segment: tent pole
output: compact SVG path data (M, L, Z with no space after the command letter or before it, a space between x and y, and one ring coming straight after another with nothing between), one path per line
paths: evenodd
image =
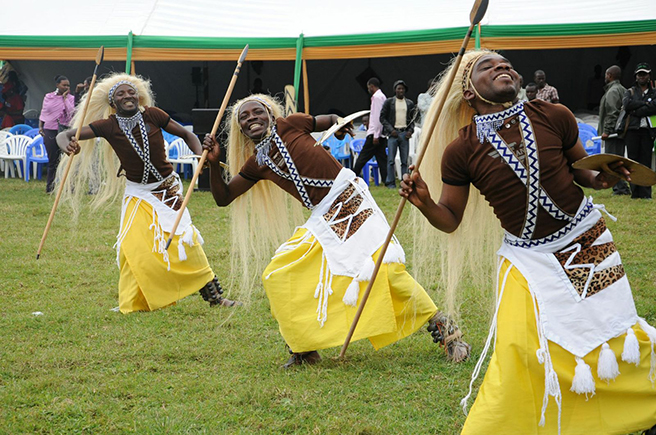
M481 26L479 22L477 25L477 30L475 36L475 47L477 50L481 48Z
M128 74L132 73L131 72L132 60L133 38L133 33L131 30L128 35L127 44L126 64L126 68L125 72Z
M302 53L304 41L304 36L302 32L297 40L296 49L296 55L294 77L294 90L295 94L296 110L298 106L298 100L300 80L301 75L302 57Z
M305 59L304 58L302 62L303 66L303 77L304 99L304 103L305 113L310 115L309 95L308 78L307 63Z

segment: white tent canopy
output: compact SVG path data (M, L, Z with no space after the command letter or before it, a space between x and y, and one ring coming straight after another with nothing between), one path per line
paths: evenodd
M237 1L231 0L192 0L185 2L170 0L66 0L59 2L37 0L20 4L20 14L27 19L3 20L3 35L60 36L106 35L127 35L130 31L141 36L254 38L297 37L302 32L306 37L380 33L461 27L469 26L469 13L474 2L459 0L414 0L403 2L395 0L322 0ZM628 21L656 20L656 8L653 0L634 0L620 4L613 0L523 0L491 0L481 26L601 23Z
M20 6L22 19L5 20L0 38L0 58L15 65L30 88L28 108L38 109L43 94L51 89L53 75L66 74L75 85L90 74L89 62L94 59L99 46L105 46L105 59L100 72L129 69L133 60L137 72L152 79L162 106L185 112L198 101L199 87L191 83L191 68L205 70L211 84L207 93L201 86L201 103L204 92L211 103L220 99L224 88L222 80L230 76L236 59L246 43L251 46L245 67L234 95L246 95L254 78L261 78L272 93L280 92L284 84L294 84L304 105L306 87L301 84L302 71L308 73L312 111L333 109L354 110L367 105L368 95L361 85L363 75L374 74L388 84L401 77L412 86L411 95L425 88L426 81L442 70L452 53L457 51L468 26L473 0L414 0L403 2L396 0L262 0L258 1L210 0L66 0L59 2L33 0ZM632 67L637 60L654 62L653 44L656 39L656 0L634 0L621 4L608 0L489 0L489 7L471 44L498 50L514 50L519 54L510 58L529 82L534 69L546 69L551 83L563 90L561 101L578 108L586 102L587 77L596 64L606 67L619 61L630 79ZM620 47L632 49L625 64L618 60ZM554 49L585 49L559 51L557 57L541 51ZM256 67L257 61L266 61L264 68Z

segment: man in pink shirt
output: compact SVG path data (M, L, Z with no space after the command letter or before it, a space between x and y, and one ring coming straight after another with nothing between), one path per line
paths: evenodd
M56 142L56 137L59 131L68 128L75 108L75 98L70 92L70 82L65 76L59 75L55 77L56 90L52 92L45 94L39 119L39 132L43 138L47 153L49 158L46 188L46 192L50 193L53 189L55 176L59 160L62 152Z
M371 104L369 118L369 125L365 142L354 166L353 170L358 177L362 169L367 162L374 156L379 163L379 168L382 180L385 180L387 175L387 169L386 165L387 157L386 149L387 145L387 139L381 135L383 127L380 121L380 113L386 97L380 89L380 82L378 78L374 77L368 80L367 85L368 90L371 95Z

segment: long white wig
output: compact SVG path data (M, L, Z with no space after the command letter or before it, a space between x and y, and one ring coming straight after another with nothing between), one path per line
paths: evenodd
M240 292L242 299L247 298L277 248L292 235L294 228L303 222L303 209L300 203L285 191L269 181L263 180L257 183L247 192L236 199L230 207L232 246L231 265L233 278L239 277ZM245 102L256 101L266 108L270 117L270 130L276 119L283 116L283 106L269 95L255 94L236 102L231 108L228 124L228 136L227 159L230 175L236 175L255 151L255 143L241 131L239 123L239 109Z
M74 216L78 215L83 198L88 197L89 192L95 193L91 198L91 206L96 209L103 205L113 202L123 191L125 184L125 177L117 177L117 173L120 167L120 163L115 153L107 141L101 137L80 142L81 152L73 157L70 172L65 180L61 201L70 203ZM120 81L129 81L139 93L139 110L143 111L145 106L153 106L155 102L149 81L138 76L133 76L123 73L112 73L96 83L91 93L87 93L81 100L72 121L71 125L77 128L86 126L95 121L105 119L116 112L115 108L110 105L108 98L109 90ZM58 187L62 180L63 173L71 157L63 155L58 167L56 181ZM89 100L86 114L83 120L81 116L88 98Z
M455 320L459 317L459 307L462 302L463 290L473 284L477 295L467 295L469 300L490 300L489 285L494 282L496 270L495 252L501 242L502 230L491 208L477 189L471 186L468 203L460 227L451 234L446 234L434 228L417 209L413 207L414 243L413 267L418 280L426 284L438 283L438 294L443 295L444 300L438 301ZM439 103L446 93L445 103L428 144L422 139L422 146L427 146L424 163L419 169L428 186L436 203L442 191L441 162L445 148L456 139L461 128L471 123L475 112L463 98L463 88L469 86L469 76L474 65L481 56L494 52L486 50L473 50L465 53L451 86L447 88L446 83L455 63L455 58L441 75L431 91L435 96L423 125L428 126L436 115ZM484 299L481 294L488 294ZM492 309L489 304L485 309Z

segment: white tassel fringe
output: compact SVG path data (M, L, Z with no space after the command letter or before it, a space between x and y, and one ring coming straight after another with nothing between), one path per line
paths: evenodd
M347 289L342 300L343 300L344 304L355 307L357 304L358 296L359 298L360 283L355 277L347 288Z
M194 227L194 231L195 229L197 243L201 245L204 245L204 240L201 234L198 230L198 229Z
M582 358L576 357L576 364L575 373L570 390L571 391L578 394L585 394L587 400L588 394L595 395L595 382L590 367Z
M628 328L627 333L625 338L623 351L621 357L623 361L638 366L640 362L640 352L639 343L635 334L632 328Z
M183 241L180 239L179 238L178 245L178 256L180 261L186 261L187 259L186 250L185 250Z
M405 253L402 247L398 241L390 242L383 258L383 264L396 263L400 263L405 264Z
M181 238L181 241L189 246L193 246L194 242L193 240L194 232L193 226L190 225L184 232Z
M342 300L346 305L352 306L356 306L358 300L360 289L360 282L369 281L373 274L375 268L375 264L369 256L365 262L361 271L354 277L352 281L347 288L347 289Z
M620 374L616 356L613 351L608 344L609 343L604 343L600 352L598 361L597 374L599 379L608 381L613 380Z

